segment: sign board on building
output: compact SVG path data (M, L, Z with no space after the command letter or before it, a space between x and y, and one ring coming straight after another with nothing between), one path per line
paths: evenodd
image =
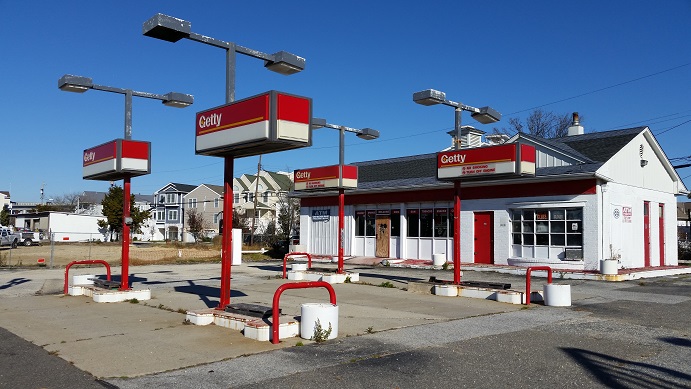
M84 150L83 155L83 179L109 181L149 174L151 171L151 147L150 142L119 139L115 140Z
M294 183L296 191L301 191L310 190L315 191L339 188L339 165L329 166L298 170L294 170ZM343 165L343 188L349 189L353 189L357 188L358 171L357 166L347 165Z
M312 100L308 98L275 91L271 91L255 96L197 113L196 122L195 153L200 155L241 157L262 154L310 146L311 138Z
M622 206L622 222L627 223L631 223L632 221L632 207L628 206Z
M529 145L512 143L495 146L464 149L438 153L437 155L438 171L437 175L440 180L474 179L498 176L498 177L524 175L535 175L535 148Z
M312 210L312 221L316 222L325 221L329 221L330 217L330 212L329 208L324 210Z

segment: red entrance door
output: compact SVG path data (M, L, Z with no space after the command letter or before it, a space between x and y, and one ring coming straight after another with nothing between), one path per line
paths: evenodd
M644 267L648 267L651 265L650 256L650 202L644 200L644 211L643 209L644 217Z
M664 216L664 204L659 204L658 211L659 209L659 229L658 227L659 235L659 248L660 258L659 265L661 266L666 265L665 256L665 239Z
M474 212L474 263L490 264L494 263L493 258L493 212Z

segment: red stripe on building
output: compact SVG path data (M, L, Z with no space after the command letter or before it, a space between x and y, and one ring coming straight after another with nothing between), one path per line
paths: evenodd
M461 200L505 198L534 197L562 195L587 195L596 193L596 179L585 179L584 180L562 181L531 183L461 188ZM347 194L345 198L345 205L397 203L438 201L452 201L454 194L453 188L428 190L388 192L361 194ZM338 198L337 194L326 197L309 197L301 199L301 206L305 207L322 206L337 206Z

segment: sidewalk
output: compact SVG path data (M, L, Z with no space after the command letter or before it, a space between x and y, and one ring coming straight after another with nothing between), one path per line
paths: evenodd
M134 288L150 288L153 299L137 303L116 303L100 304L85 296L61 296L64 269L0 271L0 326L60 357L97 377L131 377L178 369L292 346L310 341L297 338L282 341L279 345L246 339L240 332L213 325L205 326L185 325L185 311L217 306L218 301L220 264L168 266L139 266L131 269L130 279ZM425 277L382 276L365 272L362 284L334 284L339 308L339 338L412 326L421 326L469 317L489 315L520 310L520 306L473 299L446 299L435 296L411 293L401 289L410 279L423 281ZM271 306L274 291L286 280L277 278L281 265L251 262L232 267L231 303L245 303ZM328 302L328 294L319 289L301 289L285 292L279 304L285 315L300 316L300 304L308 302ZM74 268L74 274L98 274L104 270L98 268ZM392 288L375 287L383 281L389 281L398 287ZM113 274L118 275L121 269L113 268Z
M590 271L561 269L553 269L553 275L558 274L561 279L575 279L605 281L623 281L657 277L672 275L691 274L691 266L658 266L652 267L621 269L620 268L617 275L604 275L594 270ZM351 257L344 260L344 263L354 265L376 265L386 260L387 266L394 267L426 269L441 269L441 266L434 266L432 260L412 259L389 259L370 257ZM504 274L525 275L527 268L522 266L499 265L489 264L467 264L461 263L461 271L495 272ZM545 272L533 272L534 276L541 276L546 277ZM448 269L453 269L453 264L449 263Z

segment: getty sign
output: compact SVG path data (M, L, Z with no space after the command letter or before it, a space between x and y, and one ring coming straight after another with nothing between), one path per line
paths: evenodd
M258 95L197 113L196 118L195 149L196 154L223 157L242 157L311 146L311 133L310 126L312 114L312 101L308 98L276 91L269 91Z
M437 154L437 175L439 180L453 180L460 179L485 178L493 176L500 177L518 175L535 175L535 148L529 145L512 143L496 146L457 150Z
M149 174L151 171L151 147L150 142L138 141L121 139L118 139L84 150L83 155L83 179L104 180L108 181L121 179L128 176L133 177Z

